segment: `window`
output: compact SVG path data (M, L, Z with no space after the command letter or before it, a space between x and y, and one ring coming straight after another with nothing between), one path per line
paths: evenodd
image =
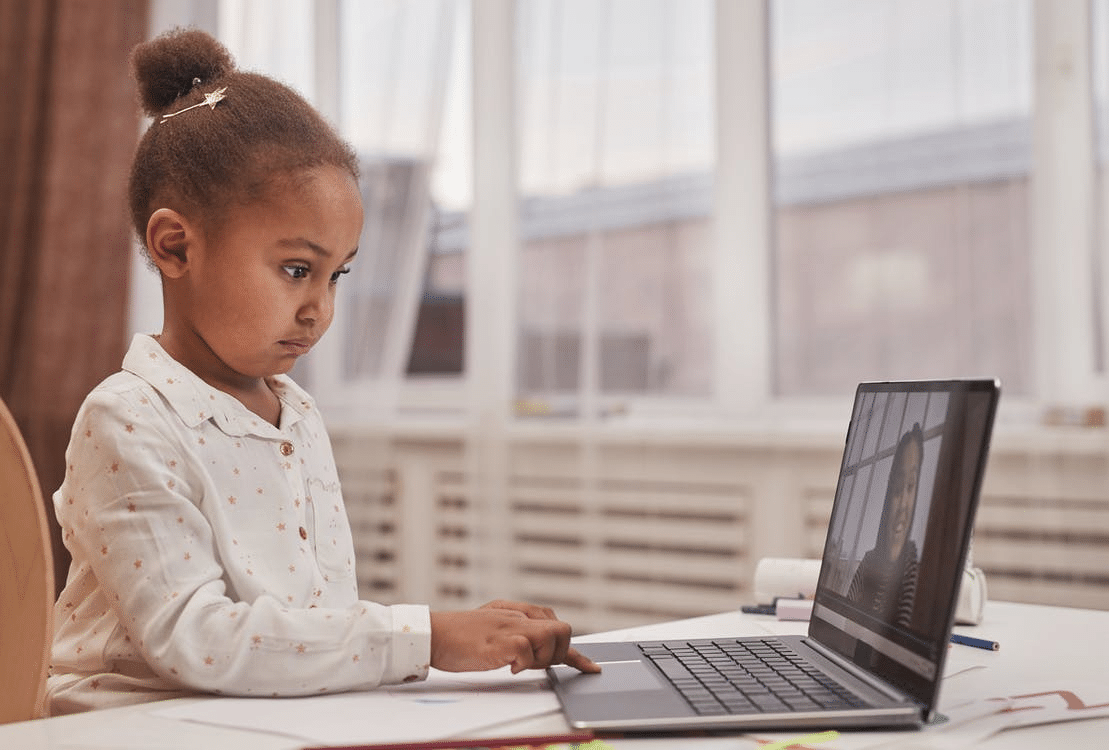
M774 317L776 353L776 392L783 397L848 393L858 380L990 374L1000 376L1009 394L1029 394L1033 380L1028 189L1031 161L1031 8L1024 0L982 2L777 0L772 3L773 80L773 152L775 172Z
M524 413L552 411L590 416L620 408L625 398L645 395L706 396L711 392L710 218L714 153L712 4L706 0L627 0L621 1L523 0L516 5L520 203L516 390ZM582 404L599 400L587 415Z
M465 70L464 59L454 54L464 29L455 23L463 7L454 0L395 1L340 4L340 126L362 158L362 187L366 216L361 245L366 251L352 267L352 282L346 292L342 334L342 376L344 381L395 379L406 373L428 262L426 250L434 236L437 207L450 200L463 209L468 199L464 173L446 185L435 182L442 140L453 133L444 128L452 71ZM434 302L445 297L433 288L428 297ZM435 364L431 358L423 360L425 369ZM441 197L446 190L454 191L445 199Z
M153 32L192 22L218 33L243 65L274 74L297 87L338 124L362 156L367 214L363 248L332 331L299 373L330 414L349 419L421 409L462 416L479 397L506 418L561 415L574 419L676 415L692 419L779 414L814 401L846 400L858 379L997 374L1011 403L1097 404L1104 399L1109 266L1103 259L1109 224L1105 185L1108 0L1063 4L1037 0L781 0L488 0L409 0L353 1L157 0ZM491 23L504 25L495 50L474 48ZM157 304L139 288L136 307ZM1042 74L1067 68L1078 76Z

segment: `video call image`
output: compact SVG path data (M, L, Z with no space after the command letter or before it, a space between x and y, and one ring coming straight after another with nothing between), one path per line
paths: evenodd
M858 406L856 429L846 445L840 509L831 521L829 540L838 540L825 551L829 588L846 599L844 603L874 618L876 630L888 626L904 631L914 630L914 613L921 562L948 407L947 393L870 393Z

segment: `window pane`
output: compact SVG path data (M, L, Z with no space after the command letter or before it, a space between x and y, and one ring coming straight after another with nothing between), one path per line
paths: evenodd
M220 39L228 47L240 69L259 71L290 86L311 102L315 97L315 61L312 54L312 45L306 43L315 27L316 20L313 0L222 0L218 6L218 26Z
M468 3L458 0L378 0L372 3L344 2L341 6L341 129L359 153L365 218L358 259L344 288L344 377L351 380L396 378L414 367L419 372L459 371L461 360L461 293L452 276L449 287L431 291L429 304L421 305L425 278L440 279L437 254L429 258L428 247L434 248L442 210L465 210L469 202L469 162L458 153L467 147L468 72ZM414 336L420 344L417 351L409 351Z
M1028 393L1032 378L1028 219L1026 197L1030 159L1031 11L1027 0L982 0L937 3L932 0L772 0L772 129L775 184L775 297L776 389L780 395L842 395L863 379L991 374L1002 378L1009 393Z
M585 394L602 395L609 401L644 395L706 395L711 391L709 221L714 150L712 1L708 0L520 0L517 6L521 210L520 305L517 384L520 397L576 413Z

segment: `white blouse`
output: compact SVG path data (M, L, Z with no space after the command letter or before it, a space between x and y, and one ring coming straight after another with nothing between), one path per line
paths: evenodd
M430 655L430 616L426 606L383 606L357 598L353 544L330 444L322 419L311 398L286 376L269 380L282 403L280 427L273 426L172 359L151 336L134 338L121 372L109 377L88 396L76 419L67 454L67 473L53 500L72 561L67 583L55 607L55 635L48 697L54 714L204 692L232 695L289 696L358 689L426 678Z

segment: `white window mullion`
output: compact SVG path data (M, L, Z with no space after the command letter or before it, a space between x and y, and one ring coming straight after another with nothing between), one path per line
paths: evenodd
M765 405L772 394L772 365L769 257L771 244L769 154L769 0L742 2L719 0L716 4L716 138L717 150L713 217L714 227L714 387L719 408L725 417L746 414Z
M1036 0L1034 22L1035 48L1035 92L1033 108L1033 166L1031 178L1033 326L1037 396L1047 403L1084 404L1100 399L1095 378L1092 260L1094 249L1094 163L1090 74L1090 10L1088 0Z
M314 104L318 111L331 123L340 123L340 78L342 74L341 56L340 9L340 0L316 0L314 18L314 71L315 95Z
M507 430L515 385L515 342L517 330L517 230L515 69L515 0L482 0L472 3L473 157L474 198L470 216L471 238L467 255L465 330L465 369L469 431L467 445L467 471L473 523L475 547L482 579L474 582L477 591L507 592L511 574L507 565Z
M473 3L473 148L474 200L470 215L471 241L468 249L466 283L466 378L470 389L470 407L483 420L506 422L514 389L514 343L517 327L516 311L517 225L515 107L514 0L484 0Z

